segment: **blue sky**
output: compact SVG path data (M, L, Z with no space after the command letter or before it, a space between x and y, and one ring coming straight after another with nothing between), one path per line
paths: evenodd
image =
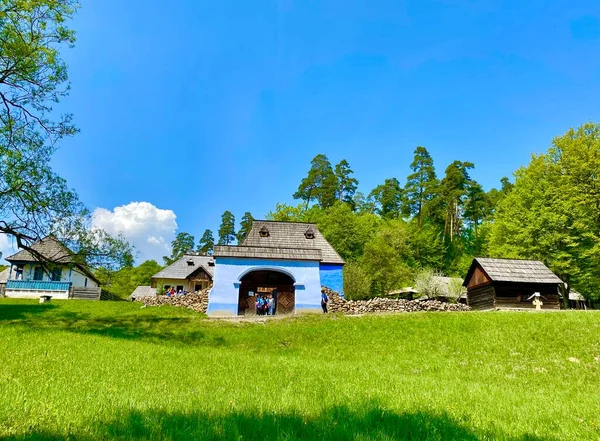
M354 169L364 194L388 177L406 178L415 146L424 145L431 151L439 176L452 160L471 160L477 166L471 175L489 189L528 160L531 153L545 150L553 137L580 123L600 120L600 3L591 1L423 1L284 0L263 2L179 0L175 2L102 0L84 2L73 24L79 36L75 49L66 51L73 91L59 109L72 112L82 133L62 143L53 164L92 209L103 208L106 228L115 229L137 215L139 226L129 226L136 245L161 237L168 242L176 229L200 236L205 227L217 229L223 210L232 210L238 219L246 210L261 218L279 202L295 203L291 197L316 153L325 153L334 164L345 157ZM142 244L142 258L161 256L159 249ZM113 226L114 208L127 206ZM154 235L153 224L165 227Z

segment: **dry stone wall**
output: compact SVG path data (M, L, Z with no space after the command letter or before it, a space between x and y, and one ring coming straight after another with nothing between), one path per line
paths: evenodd
M169 305L188 308L197 312L206 313L209 297L209 291L208 289L180 296L170 297L164 296L166 295L141 297L134 300L144 304L143 307L151 307L156 306Z
M369 300L345 300L336 292L326 287L323 287L329 299L328 310L333 313L342 313L348 315L375 313L410 312L425 311L468 311L472 308L466 305L462 304L447 303L434 300L408 300L398 299L376 298Z

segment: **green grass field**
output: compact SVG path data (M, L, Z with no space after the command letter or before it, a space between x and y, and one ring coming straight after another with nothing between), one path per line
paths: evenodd
M53 301L49 304L4 299L0 301L0 439L134 439L329 440L454 439L551 440L600 439L600 312L518 313L421 313L368 317L310 316L255 323L210 320L189 311L170 307L140 309L140 305L122 302Z

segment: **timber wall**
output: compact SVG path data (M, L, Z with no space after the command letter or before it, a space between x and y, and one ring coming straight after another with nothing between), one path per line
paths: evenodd
M467 295L467 303L472 309L477 310L489 310L494 309L495 305L494 304L494 287L490 285L488 285L468 290Z
M101 288L90 288L72 287L69 293L69 298L83 300L99 300L101 295Z
M561 304L559 295L557 285L531 284L499 284L495 286L495 307L501 309L536 309L532 299L528 300L535 292L539 292L542 296L541 300L543 304L540 308L545 309L560 309Z

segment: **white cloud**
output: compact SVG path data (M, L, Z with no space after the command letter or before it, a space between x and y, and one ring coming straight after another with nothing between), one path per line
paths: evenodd
M154 259L162 264L162 256L171 254L170 242L174 239L177 226L175 213L171 210L160 209L147 202L132 202L123 206L115 207L113 211L98 207L92 214L92 227L98 227L113 235L122 233L125 238L133 244L139 253L138 261L143 261L149 259Z

